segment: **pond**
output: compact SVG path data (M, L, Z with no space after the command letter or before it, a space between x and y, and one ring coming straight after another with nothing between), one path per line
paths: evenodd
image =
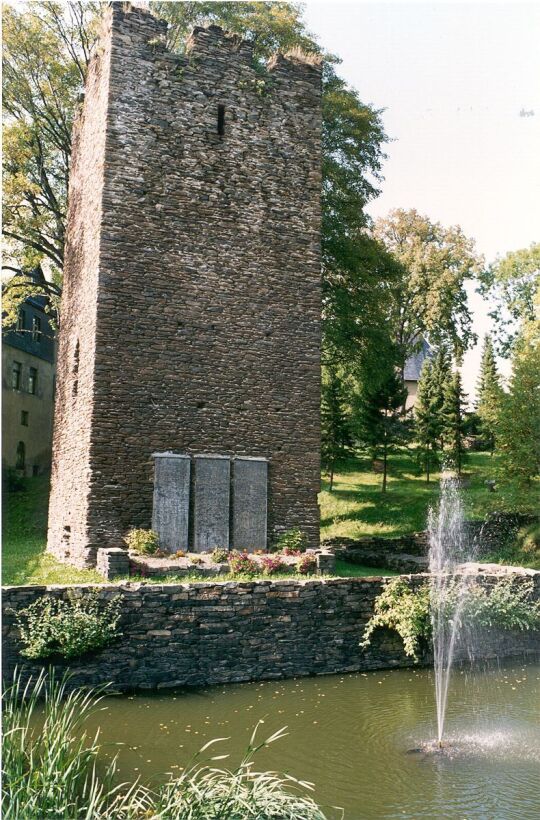
M446 747L440 754L430 746L436 733L432 671L423 669L399 670L214 687L166 694L120 696L106 700L106 710L95 717L105 742L122 742L119 761L121 779L165 777L167 772L176 774L210 738L230 737L211 749L213 754L231 753L230 759L214 765L235 765L247 745L254 726L261 719L260 739L287 725L290 735L258 753L256 769L284 771L316 783L316 796L321 804L343 806L346 818L354 820L385 818L432 818L500 820L536 820L540 815L540 664L512 663L479 670L455 669L449 698Z

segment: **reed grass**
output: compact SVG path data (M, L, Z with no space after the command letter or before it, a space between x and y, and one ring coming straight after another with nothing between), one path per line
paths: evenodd
M3 780L2 813L3 820L44 820L49 817L70 820L225 820L324 820L327 816L311 796L312 784L275 772L258 772L253 769L254 756L260 750L286 735L283 729L262 741L257 740L258 724L254 731L247 750L239 765L235 769L218 768L214 764L227 758L226 754L205 758L205 752L226 738L215 739L204 746L178 778L172 778L159 787L150 788L137 781L133 783L118 783L116 758L106 763L100 752L99 732L90 735L84 727L88 717L100 708L108 690L106 686L89 689L72 689L69 674L59 680L51 673L42 672L37 678L24 684L18 672L4 695L2 757Z

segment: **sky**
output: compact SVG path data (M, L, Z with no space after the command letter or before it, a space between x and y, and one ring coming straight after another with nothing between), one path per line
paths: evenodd
M373 217L386 215L391 208L413 208L444 225L459 224L488 262L540 239L540 3L446 2L308 2L303 13L309 30L325 49L342 57L339 73L358 90L362 101L384 110L382 117L389 138L381 195L367 208ZM470 286L468 290L474 317L474 329L481 339L490 328L487 303ZM465 357L462 371L465 390L473 399L480 358L481 343ZM504 376L509 374L509 362L499 362Z

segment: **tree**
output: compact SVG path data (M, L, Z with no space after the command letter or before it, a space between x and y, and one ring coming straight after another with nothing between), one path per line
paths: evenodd
M403 407L406 396L406 390L400 377L393 367L389 367L378 384L370 383L364 386L360 401L359 416L358 422L361 441L370 448L374 456L381 452L383 463L383 476L382 491L387 492L388 455L406 440L407 428L404 420Z
M440 442L441 430L437 391L434 387L433 370L433 362L427 358L422 368L418 385L416 400L414 408L415 433L418 446L418 462L426 474L426 482L430 483L430 476L434 468L439 465L438 453Z
M490 335L485 335L477 391L477 412L480 419L480 433L487 444L492 455L495 447L496 434L503 392L497 367L493 345Z
M434 344L447 344L458 356L474 338L465 288L466 281L473 278L480 269L481 259L476 253L473 240L466 238L459 226L446 228L413 210L396 209L390 212L388 216L377 220L374 227L374 234L395 257L400 266L401 277L392 290L392 301L389 319L392 333L404 359L419 349L424 338Z
M480 281L480 292L485 296L491 296L496 304L490 315L495 321L497 347L501 355L509 356L519 334L519 329L524 321L534 321L534 302L535 294L540 282L540 243L533 243L527 248L508 253L503 259L499 259L483 272Z
M460 373L456 370L447 385L443 408L444 429L443 436L445 447L445 457L460 476L464 458L465 416L464 410L467 396L463 393Z
M498 444L502 458L502 475L515 477L522 482L530 484L533 478L540 474L540 319L534 319L524 323L521 333L514 345L513 368L509 386L509 392L503 396L500 406L497 433ZM536 295L536 310L540 312L540 287Z
M73 118L84 80L91 44L95 35L93 23L99 3L70 3L65 7L61 3L46 2L32 5L34 9L21 11L6 4L3 9L4 52L3 57L3 102L5 118L4 139L4 187L3 232L9 243L9 250L15 262L23 271L32 269L45 260L61 271L63 263L68 176Z
M46 260L60 272L62 268L72 124L97 28L101 3L27 3L21 10L4 6L4 42L5 46L4 97L7 122L4 150L5 167L4 227L11 255L20 269L27 270ZM385 320L388 313L389 282L395 274L397 264L366 232L365 205L378 194L385 135L379 111L361 102L356 91L336 74L337 57L324 54L323 83L322 171L323 341L325 361L332 367L351 361L357 369L368 369L376 356L391 348ZM284 2L155 2L150 9L168 21L167 46L179 52L193 26L212 22L253 41L256 69L263 71L263 63L276 49L286 53L297 46L307 51L322 51L306 31L299 4Z
M351 444L350 419L346 404L346 398L342 382L335 370L327 370L323 373L322 388L321 425L321 452L323 465L329 472L329 492L333 490L334 473L336 462L345 457Z
M444 444L443 440L444 422L443 410L448 384L452 376L452 358L449 350L447 346L443 344L436 350L433 360L431 375L431 412L433 417L432 422L433 428L437 435L439 440L439 447L442 451Z

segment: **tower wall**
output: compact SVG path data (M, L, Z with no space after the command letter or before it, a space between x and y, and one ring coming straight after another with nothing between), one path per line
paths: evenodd
M77 127L71 172L66 277L60 338L57 406L48 548L63 559L82 566L94 564L97 547L119 545L128 528L151 526L154 452L208 453L269 458L269 537L298 526L317 544L319 524L317 498L320 470L320 67L293 58L275 57L264 74L253 68L250 45L214 27L194 30L184 57L171 54L161 45L166 26L144 10L114 3L90 70L83 112Z

